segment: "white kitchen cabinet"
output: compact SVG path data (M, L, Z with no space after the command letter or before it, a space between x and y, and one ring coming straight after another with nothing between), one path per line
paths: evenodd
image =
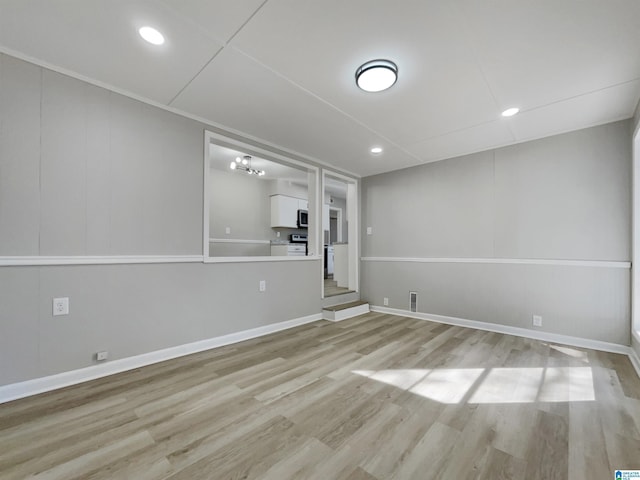
M297 228L297 212L299 208L299 199L283 195L274 195L270 197L271 201L271 227L280 227Z

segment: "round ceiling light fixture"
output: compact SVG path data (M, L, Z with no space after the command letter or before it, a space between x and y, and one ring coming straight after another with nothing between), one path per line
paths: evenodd
M142 38L148 42L154 45L160 45L164 44L165 40L163 35L159 31L152 27L148 26L144 26L139 29L139 33Z
M383 152L383 151L382 147L377 146L370 148L370 152L373 154L379 154Z
M356 83L360 89L369 92L379 92L387 89L394 85L397 80L398 72L398 67L394 62L387 60L379 59L381 60L373 60L365 63L358 68L355 73Z

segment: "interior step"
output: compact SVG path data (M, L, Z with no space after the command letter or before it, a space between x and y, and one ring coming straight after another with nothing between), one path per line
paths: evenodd
M323 318L332 321L339 321L343 320L367 313L370 311L368 302L364 301L355 301L347 303L324 307L323 310Z

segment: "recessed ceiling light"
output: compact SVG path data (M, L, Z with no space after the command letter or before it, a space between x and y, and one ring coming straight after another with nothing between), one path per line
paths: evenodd
M165 41L164 37L159 31L152 27L148 26L144 26L139 29L139 33L142 38L148 42L154 45L162 45Z
M518 113L520 109L516 107L511 107L513 108L509 108L503 111L501 115L505 117L510 117L517 114Z
M371 153L374 154L378 154L382 153L383 149L380 147L372 147L370 150Z
M368 92L377 92L385 90L394 85L397 79L398 72L398 68L396 64L388 60L374 60L365 63L358 68L355 75L358 87Z

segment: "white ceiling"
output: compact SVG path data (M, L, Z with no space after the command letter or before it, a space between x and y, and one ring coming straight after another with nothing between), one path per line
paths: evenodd
M365 176L631 117L640 96L640 0L538 0L529 2L509 0L320 0L0 0L0 50L56 67L173 108L351 172ZM362 92L355 87L354 72L361 63L378 58L391 59L399 65L399 80L390 90L376 94ZM140 40L136 30L145 23L161 30L168 41L160 48ZM518 105L522 113L509 119L500 117L501 110ZM384 146L384 153L376 156L367 153L372 145Z

